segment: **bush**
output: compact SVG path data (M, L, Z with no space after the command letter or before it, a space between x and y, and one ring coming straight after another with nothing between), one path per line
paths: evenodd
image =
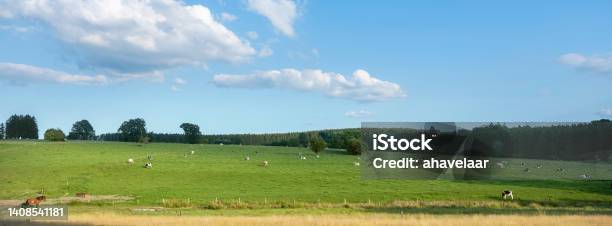
M44 140L49 141L65 141L65 136L64 132L60 129L48 129L44 134Z
M351 138L353 139L348 140L346 149L349 155L360 155L362 150L362 144L360 140L355 138Z
M317 134L312 136L311 137L309 142L310 148L314 153L318 154L326 148L326 142Z

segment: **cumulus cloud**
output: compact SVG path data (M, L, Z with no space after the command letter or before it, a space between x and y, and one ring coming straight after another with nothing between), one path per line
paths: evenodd
M51 82L63 84L106 84L110 80L104 75L97 75L93 76L68 73L45 68L22 64L8 63L0 62L0 77L10 81L18 83L35 82Z
M561 63L575 67L581 69L585 69L597 72L601 72L606 73L612 72L612 55L606 55L608 56L600 55L596 55L588 56L580 54L574 53L563 54L559 59Z
M293 24L298 14L296 5L294 1L290 0L248 0L247 4L250 9L263 16L267 18L275 28L285 35L291 37L295 35L294 31Z
M606 117L612 117L612 108L607 108L609 109L602 109L599 113L598 111L599 115Z
M372 113L366 110L359 110L357 111L349 111L345 113L345 116L350 117L358 118L370 116Z
M107 74L151 74L155 76L157 71L177 66L206 66L209 61L243 62L258 53L247 42L242 40L216 20L210 10L202 5L188 5L180 1L153 0L145 1L94 0L90 1L50 0L9 0L0 2L0 17L11 18L15 20L23 18L40 21L52 28L56 36L68 45L76 56L79 66L101 71Z
M398 84L378 79L370 75L367 71L359 69L354 72L351 77L346 77L341 74L314 69L299 70L295 69L284 69L280 70L261 71L252 74L242 75L218 74L213 77L212 83L219 87L236 88L248 88L255 89L272 88L287 89L311 92L319 92L331 97L354 100L362 102L383 101L392 99L405 97L405 93Z
M222 12L224 13L221 13L221 20L230 22L236 20L237 18L238 17L234 15L226 12Z

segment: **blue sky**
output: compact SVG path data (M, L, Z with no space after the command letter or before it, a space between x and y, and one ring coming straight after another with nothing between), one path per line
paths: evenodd
M32 114L37 117L41 133L48 128L60 128L67 132L76 120L88 119L99 133L116 131L123 120L136 117L145 118L149 130L157 132L180 132L179 124L183 122L198 123L204 133L247 133L297 131L330 128L359 127L361 121L584 121L612 117L612 18L610 1L594 1L589 3L549 1L514 1L505 3L485 1L306 1L267 0L158 2L103 2L74 3L38 1L1 1L0 6L0 87L2 91L0 117L5 120L12 114Z

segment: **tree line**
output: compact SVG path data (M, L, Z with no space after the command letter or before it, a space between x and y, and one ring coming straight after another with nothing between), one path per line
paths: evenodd
M39 139L38 131L39 132L37 121L35 117L27 114L25 115L18 115L14 114L7 119L5 123L0 123L0 139ZM66 138L74 140L92 140L96 139L95 131L91 125L87 120L81 120L74 123L69 135L66 137L63 131L57 128L51 128L46 130L44 134L44 139L52 141L64 141Z
M280 133L254 134L222 134L202 135L198 125L188 123L184 123L180 125L184 132L183 134L175 133L161 133L147 132L143 119L137 119L140 123L132 123L125 121L132 125L124 128L120 128L117 133L107 133L99 135L98 140L107 141L157 142L170 143L191 143L214 144L253 145L275 146L298 147L310 147L316 154L326 148L347 149L350 154L360 154L361 147L360 140L361 134L359 129L355 128L300 132ZM137 136L129 131L138 131Z
M492 124L475 128L471 131L465 130L458 131L457 135L470 137L465 153L476 156L531 158L565 160L610 160L612 153L612 121L605 119L586 123L579 123L568 125L557 125L537 127L526 126L508 127L502 124ZM349 154L360 154L363 144L361 140L362 130L357 128L340 129L300 132L257 134L220 134L202 135L199 125L191 123L183 123L178 127L183 130L183 134L175 133L156 133L147 131L145 119L139 118L125 120L119 127L116 133L108 133L96 135L94 128L86 119L75 121L67 137L61 129L52 128L45 130L44 139L51 141L78 140L88 140L134 142L149 143L147 142L225 144L279 146L298 147L309 147L316 153L328 148L346 149ZM11 115L4 123L0 123L0 139L38 139L38 127L36 117L27 115ZM414 133L419 131L403 130L400 133ZM444 140L445 136L439 136L438 141Z
M45 131L44 136L45 140L57 141L68 140L95 140L106 141L139 142L143 143L154 142L181 143L231 144L299 147L314 147L317 153L323 147L342 149L349 148L352 154L359 154L361 145L356 145L359 141L361 134L359 129L337 129L316 131L260 134L223 134L203 135L198 125L191 123L183 123L179 126L185 133L156 133L147 131L145 119L139 118L125 120L119 127L116 133L108 133L96 135L93 127L88 120L81 120L74 123L71 130L66 137L61 129L51 128ZM13 115L6 122L6 131L5 124L0 124L0 138L13 139L38 139L38 128L35 116L25 115Z
M541 159L566 160L574 160L587 161L591 160L600 161L600 160L609 161L612 156L612 121L603 119L586 123L580 123L568 125L555 125L543 127L520 126L516 127L509 127L499 124L493 124L483 127L473 128L472 135L471 148L466 151L479 155L498 157L530 158Z

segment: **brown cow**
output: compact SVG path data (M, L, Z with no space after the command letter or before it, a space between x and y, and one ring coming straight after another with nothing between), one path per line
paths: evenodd
M28 207L33 206L34 206L38 207L41 202L46 200L46 196L42 195L44 196L39 196L36 198L30 198L26 200L23 204L24 205Z
M79 192L75 194L76 197L85 198L88 196L88 193L84 192Z

